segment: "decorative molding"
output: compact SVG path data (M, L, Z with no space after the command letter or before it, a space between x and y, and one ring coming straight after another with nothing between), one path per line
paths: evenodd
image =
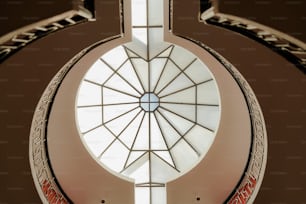
M2 62L12 54L24 47L30 43L53 32L84 22L94 20L94 8L92 0L87 0L83 1L79 0L73 2L73 9L69 11L63 13L37 22L21 28L11 32L5 35L0 38L0 63Z
M83 50L71 59L55 76L51 81L45 90L35 110L32 122L29 141L29 153L30 163L32 174L36 188L41 199L45 203L63 203L61 204L71 203L58 184L54 175L49 161L48 152L46 141L47 141L47 136L46 132L48 124L49 113L52 106L53 100L60 85L66 75L69 71L84 55L97 46L106 42L112 40L122 37L121 33L120 35L109 38L99 42Z
M267 136L265 124L263 115L259 104L253 91L250 86L244 78L235 67L231 64L223 57L218 53L209 47L205 45L201 42L188 38L182 37L193 42L197 44L214 56L218 61L224 65L224 66L232 76L239 86L244 95L249 110L252 129L252 140L250 153L248 163L245 172L233 193L229 197L225 203L232 204L238 204L253 203L263 179L263 177L267 160Z
M305 74L306 72L306 44L303 42L295 38L277 30L264 25L260 24L256 22L232 15L220 13L218 10L217 2L210 0L201 0L202 4L206 5L201 11L200 20L208 24L219 26L239 33L244 35L262 44L281 55L291 62Z

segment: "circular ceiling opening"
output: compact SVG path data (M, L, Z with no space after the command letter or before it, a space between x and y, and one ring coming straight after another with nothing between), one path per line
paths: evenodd
M181 47L171 44L154 57L150 59L145 59L125 45L117 47L106 53L91 66L80 85L77 100L77 121L81 137L84 144L93 157L104 167L135 180L136 185L144 185L148 186L159 185L163 186L167 182L182 175L194 167L204 156L214 141L220 118L220 102L218 89L214 78L204 63L190 52Z

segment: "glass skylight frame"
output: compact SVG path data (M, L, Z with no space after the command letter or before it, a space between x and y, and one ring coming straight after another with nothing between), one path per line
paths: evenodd
M143 7L145 3L145 12L132 12L132 42L116 47L103 55L90 67L80 86L77 98L76 116L81 138L85 146L96 161L103 167L120 177L125 176L135 180L135 204L166 204L166 183L188 172L203 159L213 142L219 125L221 108L218 88L213 76L206 65L192 53L181 47L163 41L163 18L151 16L153 11L163 14L163 0L132 0L132 7ZM145 21L137 19L143 13L147 16ZM135 5L138 1L139 5Z

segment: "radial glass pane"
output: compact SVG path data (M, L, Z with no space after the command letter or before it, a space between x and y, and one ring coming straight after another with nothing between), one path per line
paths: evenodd
M157 183L164 184L164 181L169 179L170 178L178 175L179 173L170 163L163 159L154 152L155 153L151 153L151 169L152 175L151 179L153 184L157 185Z
M185 74L181 73L172 81L168 84L159 92L160 96L168 95L169 94L179 91L183 90L194 85L194 84Z
M77 116L79 123L79 128L82 133L92 129L100 125L102 125L102 108L100 107L89 107L85 108L78 108L77 111Z
M159 113L163 116L170 125L183 136L194 124L194 121L191 121L178 114L162 108L161 107Z
M112 120L122 115L127 114L131 111L138 107L138 104L136 103L132 103L134 104L125 104L113 105L105 106L104 109L103 113L104 118L103 122L107 122Z
M171 152L174 156L174 161L175 161L178 168L182 171L186 171L188 170L196 164L198 160L198 156L197 152L193 149L193 147L184 140L180 140L171 150Z
M163 71L158 81L154 91L157 93L158 93L167 87L167 85L171 83L173 79L174 80L180 73L180 71L179 69L172 61L168 60L165 67L164 66Z
M77 106L82 106L95 105L99 105L102 103L101 98L101 87L95 84L85 81L83 81L79 89L78 95Z
M100 162L101 161L107 166L113 170L119 172L124 168L124 165L129 153L128 149L121 143L117 140L110 146L109 146L100 158Z
M142 122L144 115L144 113L142 112L134 118L125 130L120 134L119 138L122 142L126 144L129 149L133 148L134 143L136 139L137 134L139 130L139 128Z
M93 64L91 68L86 74L85 79L92 81L99 84L103 84L111 75L113 72L107 65L100 60L98 60Z
M187 120L194 121L195 123L196 119L196 111L197 106L193 104L177 104L165 103L161 103L161 105L160 106L169 111L174 112L180 116L187 119Z
M151 66L150 73L150 91L153 91L155 88L159 79L166 64L167 60L166 58L156 58L151 61L150 62L150 68Z
M119 72L120 76L132 86L139 92L143 92L144 91L135 70L132 65L130 61L127 61L120 69L118 72Z
M185 139L199 152L203 155L205 155L212 143L214 138L214 133L200 126L196 125L186 134Z
M219 107L209 106L198 106L198 112L197 116L198 116L197 120L198 124L208 128L214 131L215 130L217 129L219 117Z
M133 111L126 112L124 115L120 115L120 117L117 117L103 124L109 129L109 130L117 136L125 130L129 125L138 115L141 111L142 110L138 107L137 109L133 109Z
M105 83L104 87L105 87L122 92L139 98L140 94L125 78L120 75L116 74L115 74Z
M158 122L155 117L153 113L151 113L150 116L150 137L151 149L154 150L167 150L167 145L164 137L160 129Z
M139 102L139 98L135 96L129 94L121 90L119 90L111 89L111 87L105 88L107 87L103 87L102 91L103 95L103 103L104 105L115 104L131 103L135 103Z
M162 115L157 112L155 114L157 122L158 120L159 127L164 137L168 147L170 148L178 142L182 137L176 130Z
M211 75L207 67L203 63L198 60L197 60L189 66L185 71L185 72L194 82L198 84L211 78Z
M111 50L105 54L104 54L102 58L105 63L112 69L117 69L126 61L127 57L126 52L125 52L123 47L121 46L119 46Z
M209 81L209 82L198 85L197 90L198 93L196 94L198 95L197 99L197 103L202 104L214 104L218 105L219 104L219 100L218 91L215 83L213 82L215 81Z
M194 86L192 85L180 90L175 91L171 93L165 95L160 98L160 102L163 103L163 102L173 104L179 103L190 104L196 104L196 97L197 99L196 90L196 86Z
M149 90L149 70L148 63L142 59L138 58L133 58L135 59L131 59L132 62L135 70L140 79L142 86L147 93Z
M139 128L139 131L137 135L135 143L133 147L133 149L140 150L148 150L149 148L149 115L150 114L146 113L144 119L141 124Z
M186 68L194 59L196 59L195 55L194 55L190 52L181 47L177 46L175 46L171 53L170 58L174 60L177 65L182 69Z
M83 140L84 138L84 141L93 154L97 157L101 154L106 147L112 143L115 138L108 130L103 127L99 127L99 128L93 130L84 135Z

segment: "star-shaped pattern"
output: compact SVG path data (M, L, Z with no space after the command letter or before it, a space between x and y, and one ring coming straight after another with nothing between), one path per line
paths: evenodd
M191 53L176 45L170 45L155 56L148 60L142 57L127 46L120 46L110 51L100 58L90 69L86 75L80 87L77 102L77 109L78 123L83 140L91 152L102 164L107 166L114 171L133 178L140 184L144 185L148 183L159 185L193 167L212 144L219 121L220 113L218 89L211 74L203 63Z

